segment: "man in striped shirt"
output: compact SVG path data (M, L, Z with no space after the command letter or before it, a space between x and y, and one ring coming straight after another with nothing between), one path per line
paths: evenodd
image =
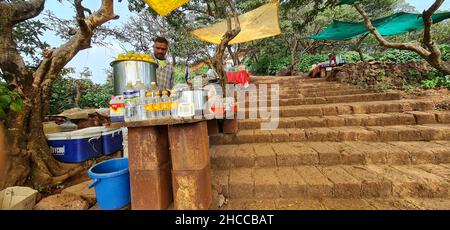
M157 37L154 41L154 50L153 57L159 66L157 70L157 85L160 90L168 90L173 89L174 85L174 72L173 65L167 61L166 56L168 51L169 43L164 37Z

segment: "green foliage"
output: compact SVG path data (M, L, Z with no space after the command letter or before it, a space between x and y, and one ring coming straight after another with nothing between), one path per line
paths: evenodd
M383 61L388 61L396 63L402 63L415 62L424 61L424 60L421 56L416 53L412 51L390 49L385 51L378 56L378 60ZM448 44L444 44L439 46L440 49L442 54L442 60L445 61L449 61L450 59L450 45Z
M17 112L21 111L24 105L23 106L23 101L19 94L8 89L6 84L1 82L0 83L0 120L2 120L6 119L6 116L9 111Z
M337 54L342 56L342 57L345 61L345 62L350 64L352 63L356 63L360 61L361 61L361 59L359 53L355 51L347 51L345 52L338 52ZM365 61L374 61L375 59L375 58L367 54L363 54L364 60Z
M441 73L435 69L432 69L431 71L426 74L425 79L421 81L422 87L422 88L427 89L431 89L443 87L448 88L450 89L450 76L445 76Z
M182 72L182 67L178 67L178 66L174 68L174 82L177 83L185 83L186 79L185 81L185 74L183 70Z
M441 51L442 56L442 60L445 61L450 61L450 44L442 44L444 45L440 45L439 47Z
M422 87L425 89L431 89L436 88L439 82L439 78L433 78L435 79L427 80L422 81Z
M53 83L52 90L52 95L50 101L49 114L59 114L65 110L73 108L76 95L76 82L81 80L67 76L74 73L73 69L64 69L64 70ZM104 108L108 107L111 96L114 94L113 89L114 89L111 75L109 76L107 82L103 84L95 84L89 79L82 79L82 93L80 101L80 108ZM86 70L82 72L90 72Z
M300 71L304 72L308 72L312 66L312 65L327 61L328 60L328 56L325 54L318 54L314 55L304 55L299 58L299 62L297 67Z
M267 54L263 54L259 57L258 62L252 62L254 63L247 62L245 63L250 71L254 72L259 75L276 75L277 72L283 68L284 68L290 65L290 57L276 56L275 54L274 56Z
M208 65L204 65L204 66L197 70L191 73L190 72L190 76L201 76L206 75L207 71L209 70L209 66ZM183 75L184 77L184 72Z
M84 85L87 86L83 92L82 97L81 95L80 106L82 108L108 108L111 97L114 94L113 89L114 89L112 81L107 81L106 83L102 84L95 84L91 82L93 81L88 80L84 80Z
M38 20L28 20L18 24L14 27L13 36L17 43L18 49L22 54L29 59L25 59L28 65L34 65L38 64L41 57L42 50L51 46L48 43L40 41L45 32L49 30L49 26L42 22Z
M383 61L388 61L396 63L400 63L417 62L423 60L417 53L410 51L399 50L389 49L381 54L378 59L378 60Z

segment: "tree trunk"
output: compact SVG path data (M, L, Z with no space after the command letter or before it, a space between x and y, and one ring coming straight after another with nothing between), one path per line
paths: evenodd
M363 53L361 48L359 48L361 47L357 48L357 51L360 57L360 59L363 63L365 61L364 58Z
M76 83L76 94L74 102L74 107L77 108L81 108L80 104L82 92L83 88L82 90L82 82L81 80L77 80Z
M27 95L24 102L24 110L30 113L11 114L6 125L7 130L6 135L7 151L8 159L6 169L6 175L8 175L5 182L2 187L6 187L25 184L35 187L61 182L83 170L83 168L76 165L71 166L62 164L56 161L51 154L47 143L42 124L43 120L42 113L43 103L39 95L42 91L38 90L36 96Z
M225 51L226 47L227 47L229 42L239 34L241 30L239 20L236 9L231 1L232 0L226 0L226 2L231 10L233 14L235 23L235 27L233 30L230 16L226 14L227 18L227 32L226 32L216 50L213 61L213 65L218 75L222 81L222 88L225 90L227 82L226 74L223 67L223 58Z
M291 64L290 68L291 72L290 76L294 75L294 70L297 63L297 52L299 45L299 43L297 39L295 39L294 45L291 50Z
M77 165L68 165L57 162L53 157L50 152L43 129L43 121L48 112L52 84L56 77L68 62L81 50L90 48L90 43L95 29L110 20L117 18L114 14L113 0L102 0L101 8L85 19L84 14L84 9L81 5L82 0L75 0L75 6L77 13L77 20L79 28L74 36L58 48L44 52L44 57L35 73L29 72L18 50L12 34L13 28L17 23L38 16L44 7L45 0L31 0L20 4L0 3L0 66L4 73L4 78L11 88L23 98L24 106L20 113L8 112L6 123L6 153L8 159L5 166L7 178L0 185L0 189L9 186L28 184L36 187L49 185L66 180L84 169Z

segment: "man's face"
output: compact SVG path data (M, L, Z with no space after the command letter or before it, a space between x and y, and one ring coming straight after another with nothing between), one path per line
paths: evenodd
M154 54L157 59L161 60L165 60L166 55L168 50L168 48L167 44L158 42L156 42L154 46Z

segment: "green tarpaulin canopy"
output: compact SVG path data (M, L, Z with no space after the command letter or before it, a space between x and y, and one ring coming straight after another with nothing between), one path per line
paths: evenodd
M416 14L400 12L393 15L372 21L373 25L377 28L378 32L383 36L391 36L423 29L424 27L424 23L421 14ZM330 25L319 34L308 37L309 39L322 40L350 40L357 37L363 36L369 33L369 31L364 23L345 22L334 20ZM450 12L445 13L437 13L432 15L433 23L437 23L449 18L450 18Z

